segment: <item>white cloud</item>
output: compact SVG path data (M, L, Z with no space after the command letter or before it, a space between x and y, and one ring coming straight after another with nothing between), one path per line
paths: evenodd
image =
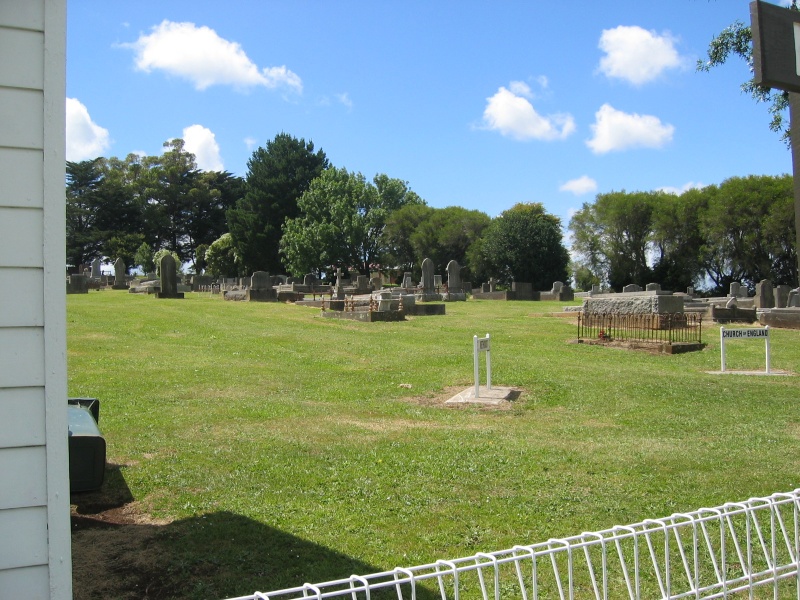
M495 95L487 99L487 105L484 111L483 118L484 127L491 130L498 131L505 136L520 140L529 140L533 139L544 140L564 139L575 131L575 125L573 117L568 114L556 114L545 117L537 113L532 104L527 98L531 96L531 89L524 82L512 82L509 89L501 86Z
M615 109L608 104L604 104L596 114L596 121L591 127L595 135L585 143L594 153L598 154L638 147L653 148L659 148L671 141L675 127L669 124L663 124L656 116L624 113Z
M109 131L95 123L92 119L86 107L79 100L72 98L66 98L66 160L74 162L92 159L102 155L110 147Z
M701 189L707 186L703 183L697 182L689 182L680 187L664 186L657 189L663 192L676 195L680 195L685 192L691 189Z
M531 99L533 98L533 94L531 89L529 85L524 82L520 81L512 81L509 85L509 90L512 94L523 97Z
M166 20L152 28L150 35L141 35L135 42L122 45L135 50L135 67L148 73L156 69L191 81L197 90L203 90L213 85L230 85L240 89L261 86L269 88L286 88L302 93L302 82L299 76L283 66L259 69L244 52L240 44L223 39L212 29L205 26L197 27L194 23L186 22L177 23Z
M353 109L353 103L349 96L350 95L346 92L338 94L335 94L336 99L344 106L349 109Z
M249 137L244 138L243 142L244 142L248 150L252 150L257 144L257 139L247 136Z
M559 187L559 191L570 192L577 196L595 192L598 187L596 181L585 175L569 181Z
M667 33L660 35L636 26L620 26L613 29L603 30L598 46L605 54L600 61L599 70L608 77L622 79L637 86L656 79L667 69L680 67L684 62L675 48L676 40Z
M183 139L185 143L184 148L187 152L194 154L198 168L205 171L224 171L224 166L220 154L220 148L216 141L214 132L199 124L194 124L183 129Z

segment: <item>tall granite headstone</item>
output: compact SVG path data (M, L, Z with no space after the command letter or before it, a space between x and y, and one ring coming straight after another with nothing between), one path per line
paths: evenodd
M428 258L425 258L422 263L422 288L421 293L417 294L417 300L422 301L430 301L441 300L441 295L436 292L434 280L434 265L432 260Z
M447 293L445 299L451 301L466 301L466 294L463 289L460 277L460 272L461 268L457 261L451 260L447 265L446 269L447 273Z
M127 269L124 261L122 258L118 258L114 263L115 275L114 284L111 288L117 290L128 289L126 281L126 273Z
M164 299L184 299L184 292L177 292L177 267L174 259L171 254L165 254L160 261L160 291L155 295L159 298Z
M98 279L102 276L101 267L101 261L99 258L95 258L91 264L91 277L94 279Z

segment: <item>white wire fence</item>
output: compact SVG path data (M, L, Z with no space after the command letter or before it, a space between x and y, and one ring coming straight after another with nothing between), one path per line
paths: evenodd
M398 600L472 599L493 600L595 599L770 598L800 598L800 488L793 491L719 506L594 532L452 560L439 560L434 563L315 584L309 584L265 593L261 592L231 600L278 600L344 598L366 600L396 596Z

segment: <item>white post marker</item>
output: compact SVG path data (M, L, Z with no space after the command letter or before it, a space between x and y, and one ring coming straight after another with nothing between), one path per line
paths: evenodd
M473 337L474 355L474 374L475 398L479 398L479 355L482 351L486 353L487 390L491 390L491 370L490 347L490 335L487 333L485 338L478 338L477 334Z
M721 366L721 372L726 372L726 360L725 339L764 338L766 347L766 374L770 374L771 370L770 359L770 349L769 326L762 328L726 329L723 325L720 330Z

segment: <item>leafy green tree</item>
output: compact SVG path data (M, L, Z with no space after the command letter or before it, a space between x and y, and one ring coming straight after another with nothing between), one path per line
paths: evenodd
M708 203L701 221L701 234L705 240L701 256L706 273L714 284L717 292L725 291L731 282L742 282L752 287L762 279L768 278L777 283L797 281L797 263L794 245L795 233L793 225L793 184L791 176L786 175L782 177L758 176L730 178L719 185L707 189Z
M87 264L92 260L99 257L101 240L94 234L98 207L103 203L99 192L103 178L102 158L78 162L67 162L66 169L67 184L66 189L66 257L68 263L76 267L82 264Z
M309 187L310 183L328 167L328 160L323 150L315 151L313 142L297 139L285 133L280 133L265 146L254 151L248 162L244 196L236 202L235 206L227 211L227 222L234 246L246 271L265 270L272 272L282 272L282 263L279 251L283 225L288 220L299 216L298 199Z
M161 276L160 267L161 260L164 256L168 254L172 256L175 261L176 271L179 276L182 272L182 263L180 258L178 254L174 251L170 250L166 248L163 248L155 252L153 259L155 263L157 276L160 277Z
M185 225L185 237L187 246L194 249L190 256L195 272L202 272L203 266L197 263L202 260L197 254L198 249L209 245L227 231L226 213L244 195L244 180L227 172L211 172L200 172L194 177L190 188L187 193L188 204Z
M300 216L286 221L280 246L289 272L295 275L311 272L318 272L334 265L368 274L372 268L382 267L385 253L382 242L385 225L391 213L408 204L423 204L422 199L407 187L405 182L377 174L370 184L361 173L350 173L346 169L329 168L311 183L310 187L299 199Z
M474 243L479 240L491 222L491 217L480 211L454 206L434 210L428 219L421 222L410 238L419 265L426 258L430 258L434 265L435 272L444 273L450 260L455 260L466 269L463 273L464 278L471 278L469 252Z
M184 141L178 138L164 143L165 152L159 157L148 157L142 161L146 169L139 174L144 184L143 201L144 216L148 227L151 239L155 245L171 250L180 258L179 264L192 259L194 244L188 233L188 227L191 222L193 200L190 193L196 185L199 174L194 155L184 150Z
M704 275L703 265L700 256L705 239L700 229L700 221L707 207L708 194L698 189L690 189L680 195L664 194L657 197L653 207L651 236L653 249L656 255L652 272L654 281L659 282L663 288L680 292L690 286L699 287Z
M581 291L590 291L594 285L600 285L601 283L600 279L584 264L573 262L570 266L570 270L573 274L575 289Z
M386 253L384 259L386 266L396 269L401 272L412 272L418 280L421 273L421 261L412 242L412 237L420 225L430 218L436 209L430 207L423 203L412 203L400 208L389 215L382 236L382 244Z
M576 255L573 272L576 273L576 286L584 289L591 289L591 285L595 283L602 285L608 282L608 260L603 245L596 213L592 204L584 203L581 209L574 214L570 220L569 227L572 233L572 250Z
M205 259L207 266L207 272L218 277L235 276L241 273L241 265L236 252L230 233L225 233L211 244L205 254Z
M202 244L197 247L195 251L194 272L197 274L202 274L206 271L207 265L206 254L210 246L209 244Z
M560 219L547 213L541 203L527 203L515 205L495 218L484 232L483 241L483 251L488 263L499 280L504 283L515 281L532 283L535 289L549 289L554 281L568 282L569 253L563 244Z
M140 266L145 274L148 273L154 273L156 269L154 258L154 253L150 245L143 241L136 251L133 261L132 266Z
M627 193L623 191L600 194L592 205L584 204L582 209L570 220L570 228L573 233L573 247L583 258L582 262L593 274L606 282L613 289L619 290L627 284L634 283L643 286L652 281L652 272L648 264L648 253L651 236L654 205L666 194L662 192L645 192Z
M121 258L125 264L127 271L136 264L136 257L138 250L144 242L144 236L139 233L119 233L103 243L103 254L113 260Z
M131 259L141 239L137 242L135 236L143 233L142 213L139 205L131 193L128 183L120 176L119 169L122 163L118 161L99 158L94 160L67 164L66 214L67 226L67 260L75 266L106 255L112 260L119 257L118 252L127 257L126 263Z

